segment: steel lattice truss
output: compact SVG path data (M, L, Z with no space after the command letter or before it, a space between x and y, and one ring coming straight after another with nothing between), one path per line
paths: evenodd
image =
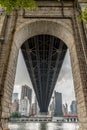
M49 35L39 35L31 38L24 43L21 48L27 67L29 73L36 95L40 109L41 112L46 112L48 111L48 107L52 94L54 88L60 71L64 58L65 54L67 50L67 46L64 43L64 42L57 38Z

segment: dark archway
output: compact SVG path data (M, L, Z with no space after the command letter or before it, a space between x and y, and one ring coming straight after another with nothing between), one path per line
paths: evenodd
M12 43L11 46L9 42L6 42L9 44L3 44L1 45L3 49L2 50L0 60L0 80L1 88L4 88L2 89L1 90L1 98L0 100L1 104L0 108L1 112L0 116L1 116L4 128L5 129L9 128L8 127L8 119L10 112L11 99L14 85L15 76L17 63L18 55L19 50L21 46L25 41L33 36L37 35L46 34L55 36L65 42L68 47L70 52L70 56L72 68L73 77L74 81L74 86L76 97L77 102L78 114L80 126L80 130L85 129L83 130L87 129L87 125L85 125L87 122L87 100L86 102L87 96L86 92L87 90L86 88L87 84L87 66L85 57L84 52L85 51L82 46L82 42L85 43L83 38L81 36L79 40L78 36L79 34L77 30L74 33L73 28L76 29L72 23L72 22L66 19L67 20L57 19L35 19L33 20L29 19L23 20L25 19L20 19L24 21L21 23L18 19L18 25L15 30L15 34L14 34ZM7 55L8 53L9 57ZM80 41L81 39L81 43ZM84 123L83 121L84 119Z
M23 53L24 58L28 69L28 71L30 75L34 90L35 90L36 95L40 109L40 112L48 112L48 108L49 104L52 94L54 88L60 71L64 58L65 55L67 50L67 47L63 41L56 37L49 35L45 35L41 34L43 35L39 35L32 37L26 41L25 42L22 46L21 48Z

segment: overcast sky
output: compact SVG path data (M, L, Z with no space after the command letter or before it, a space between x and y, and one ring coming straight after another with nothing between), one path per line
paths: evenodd
M73 82L71 67L69 53L69 51L67 51L63 64L61 69L60 74L55 87L55 90L62 93L63 103L68 103L70 106L71 101L75 99L74 89ZM21 87L21 86L26 84L27 85L32 88L32 84L28 73L27 70L22 54L21 49L19 52L18 61L16 73L15 83L14 88L14 92L18 92L19 93L19 97L20 99ZM34 96L34 91L33 94Z
M71 101L74 100L75 100L75 96L74 87L72 74L71 65L69 53L69 51L67 51L63 64L58 78L55 88L55 90L62 93L63 103L64 103L68 102L66 103L71 104Z
M26 84L27 85L32 88L33 88L32 85L30 78L28 73L27 68L25 64L25 63L21 50L19 50L19 53L17 66L15 80L14 87L14 91L12 92L16 92L19 93L19 97L20 99L21 90L21 86ZM33 94L34 96L34 91Z

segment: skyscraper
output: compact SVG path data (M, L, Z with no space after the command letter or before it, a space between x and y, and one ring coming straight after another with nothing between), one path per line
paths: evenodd
M23 97L25 98L20 100L19 111L21 114L22 115L29 116L30 106L29 99L27 97Z
M21 95L21 99L25 99L23 98L26 97L30 100L29 101L31 105L32 94L32 90L29 86L25 85L22 86Z
M73 114L77 114L77 105L75 100L73 100L71 104L71 113Z
M37 114L37 107L38 103L37 105L37 99L35 95L35 114Z
M58 92L55 91L54 93L55 103L55 108L54 115L57 116L62 116L63 115L62 108L62 94Z
M52 101L49 107L50 107L50 113L52 117L54 115L55 103L54 97L52 97Z
M32 110L31 114L33 115L37 115L39 113L39 109L37 99L35 95L35 100L33 104L32 105Z
M65 104L63 104L63 115L64 115L68 114L68 107L67 103Z
M16 112L20 111L19 110L19 100L17 99L15 99L13 103L12 101L11 109L11 113Z

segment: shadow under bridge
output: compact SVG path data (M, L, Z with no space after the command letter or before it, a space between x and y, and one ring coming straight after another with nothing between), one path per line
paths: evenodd
M52 94L54 88L60 71L62 65L67 49L67 47L63 41L56 37L49 35L37 35L33 37L32 37L26 41L25 42L22 46L21 48L26 65L32 82L33 86L38 102L40 108L40 112L44 112L46 113L48 112L48 108L49 104Z

